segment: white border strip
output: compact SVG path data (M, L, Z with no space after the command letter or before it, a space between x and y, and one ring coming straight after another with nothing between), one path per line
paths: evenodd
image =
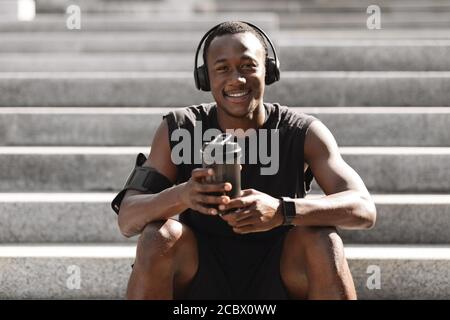
M127 259L135 257L136 244L130 244L112 245L108 244L102 245L37 245L4 245L0 246L0 258L125 258ZM346 257L350 260L450 260L450 246L415 246L405 245L401 246L387 245L381 246L347 245L345 248Z
M357 245L347 245L345 248L346 257L351 260L365 260L369 259L384 260L450 260L450 246L428 246L398 245L375 245L371 246Z
M339 152L343 155L399 155L397 156L406 155L450 155L450 147L341 147Z
M111 202L116 195L116 193L0 193L0 203L36 203L103 203L107 203Z
M125 245L121 245L4 245L0 246L0 258L134 258L136 253L136 244Z
M0 154L19 154L23 155L28 154L59 155L64 154L74 155L76 154L89 155L93 154L98 155L121 155L136 154L141 152L148 155L150 148L145 146L139 147L71 147L67 146L57 147L44 147L35 146L31 147L0 147Z

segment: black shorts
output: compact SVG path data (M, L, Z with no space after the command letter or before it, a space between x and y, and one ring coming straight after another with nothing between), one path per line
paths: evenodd
M280 268L281 255L284 241L287 231L264 240L248 240L241 238L212 237L202 233L195 232L198 244L199 260L199 266L197 272L188 289L185 299L191 300L204 299L270 299L283 300L290 299L281 277Z

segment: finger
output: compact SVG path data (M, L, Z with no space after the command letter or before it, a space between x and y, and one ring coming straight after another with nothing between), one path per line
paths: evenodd
M229 226L234 227L237 225L236 216L236 214L234 213L228 213L230 214L222 215L221 214L221 218L227 222Z
M232 199L230 201L228 204L220 205L219 208L221 210L238 209L250 206L251 205L254 203L255 199L252 195L251 197L240 197Z
M239 209L243 207L244 207L244 203L241 199L235 198L237 199L232 199L226 204L222 204L219 206L219 210L226 211L233 209Z
M214 208L209 208L199 203L195 203L195 204L192 209L199 212L203 214L210 215L217 215L218 213L216 209Z
M225 204L229 202L230 200L231 199L227 196L214 196L206 195L200 194L202 195L198 195L195 200L198 202L205 204Z
M249 207L242 207L244 208L233 209L227 210L227 215L230 215L234 217L235 220L239 215L239 214L243 213L244 211L245 213L248 208Z
M254 232L256 232L260 231L256 229L254 225L249 225L239 228L233 228L234 233L243 234Z
M258 193L255 191L257 190L251 189L245 189L241 191L242 196L247 196Z
M231 225L231 226L235 224L235 217L234 213L228 213L226 214L221 214L220 217L230 225ZM219 209L220 211L220 208Z
M252 225L257 225L262 222L261 221L260 218L253 216L235 223L234 227L237 228L241 228L245 226Z
M240 210L234 214L236 214L236 222L241 222L239 221L245 220L253 216L254 216L255 212L253 210L249 209L243 209L245 210Z
M210 168L197 168L193 170L192 169L191 177L196 181L201 181L201 179L214 175L214 170Z
M195 190L198 192L204 193L217 192L224 192L229 191L233 188L232 187L231 183L225 182L227 183L218 183L214 184L206 183L197 183L195 186Z

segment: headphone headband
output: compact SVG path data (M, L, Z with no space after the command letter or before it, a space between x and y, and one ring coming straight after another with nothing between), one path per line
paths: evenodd
M198 59L199 53L204 43L208 36L216 30L222 23L215 26L205 33L200 42L197 48L195 56L195 65L194 74L195 82L197 89L205 91L210 91L209 79L205 62L202 66L198 67ZM266 74L270 72L269 81L266 75L266 84L270 84L280 79L279 64L278 57L274 46L271 40L267 34L263 30L257 26L251 23L243 21L238 21L245 24L246 24L262 35L269 44L273 53L273 58L268 58L270 66L269 67L270 71L266 69ZM267 60L266 62L266 68L267 66Z

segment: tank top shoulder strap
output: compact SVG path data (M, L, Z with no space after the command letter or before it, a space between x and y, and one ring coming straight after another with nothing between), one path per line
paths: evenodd
M314 178L311 168L308 165L306 172L303 167L300 168L299 173L300 176L299 179L298 191L297 192L298 196L302 198L306 196L306 195L311 189L311 185ZM318 119L313 116L308 115L304 115L303 119L301 122L302 127L299 127L299 134L300 144L302 147L303 163L305 162L304 151L304 147L306 134L312 122Z
M298 169L298 179L297 196L301 198L305 197L308 192L310 191L313 178L314 178L311 170L308 166L306 172L303 167L305 162L304 149L305 138L308 130L312 122L318 120L316 117L290 109L288 107L275 104L275 106L279 108L280 118L280 127L287 127L295 136L296 143L295 144L298 148L298 159L300 167Z
M173 132L177 129L185 129L192 133L197 121L201 121L203 125L207 127L211 121L211 111L215 103L206 104L194 105L182 108L178 108L171 111L163 115L163 119L166 119L168 125L169 131L169 141L171 149L173 148L176 143L170 139Z

